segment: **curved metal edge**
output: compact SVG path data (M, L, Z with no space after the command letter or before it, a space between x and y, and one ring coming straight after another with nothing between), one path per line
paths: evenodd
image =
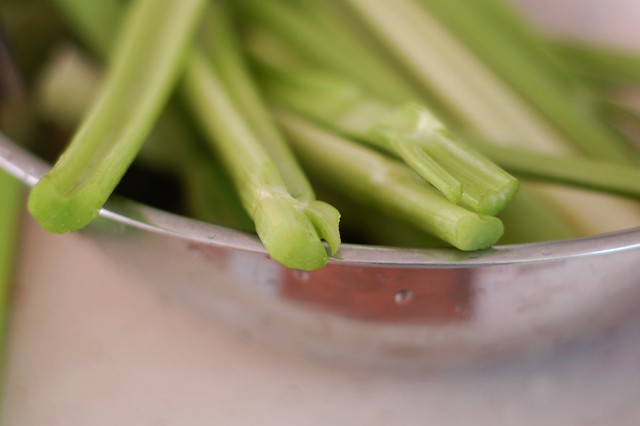
M366 266L425 267L457 268L545 262L556 261L578 257L599 255L640 248L640 227L629 230L576 239L530 244L498 246L480 252L463 252L453 249L411 249L343 244L335 257L331 259L332 263ZM267 254L260 242L255 236L231 229L198 221L143 205L134 201L114 196L100 213L101 217L119 222L132 227L187 240L226 248ZM13 142L0 132L0 167L31 187L46 173L50 166Z

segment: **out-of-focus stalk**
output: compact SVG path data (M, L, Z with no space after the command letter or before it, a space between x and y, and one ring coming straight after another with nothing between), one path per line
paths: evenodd
M16 255L18 248L19 217L22 210L23 192L23 184L0 169L0 390L4 381L5 373L4 360L7 348L6 344L7 322L9 315L9 298L14 278Z

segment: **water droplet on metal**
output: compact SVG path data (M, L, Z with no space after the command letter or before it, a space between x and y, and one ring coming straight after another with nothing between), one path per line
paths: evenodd
M395 294L395 298L394 299L396 303L396 304L403 305L409 303L413 298L413 292L409 290L400 290Z

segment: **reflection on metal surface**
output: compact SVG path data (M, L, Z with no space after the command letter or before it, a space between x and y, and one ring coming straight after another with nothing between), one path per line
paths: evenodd
M373 321L417 323L447 323L467 320L473 313L473 296L469 278L473 272L466 269L434 269L412 268L366 267L356 268L341 264L332 264L322 269L307 273L301 281L299 271L283 270L283 286L279 294L285 299L344 316Z
M426 266L419 267L357 266L336 262L321 270L308 272L287 269L259 251L232 249L206 242L139 230L127 224L127 231L118 235L86 232L107 254L144 279L168 297L185 303L248 337L275 345L361 365L437 368L493 360L572 341L607 329L640 309L640 264L636 250L544 262L441 268Z

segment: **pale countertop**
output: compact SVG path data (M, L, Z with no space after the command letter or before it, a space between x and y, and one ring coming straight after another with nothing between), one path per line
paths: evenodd
M172 300L163 299L152 285L139 282L102 254L85 238L44 234L29 218L25 222L12 310L3 426L81 426L318 425L491 425L638 426L640 416L640 319L623 325L604 336L591 338L573 346L483 368L415 375L384 373L368 370L351 371L247 341Z

